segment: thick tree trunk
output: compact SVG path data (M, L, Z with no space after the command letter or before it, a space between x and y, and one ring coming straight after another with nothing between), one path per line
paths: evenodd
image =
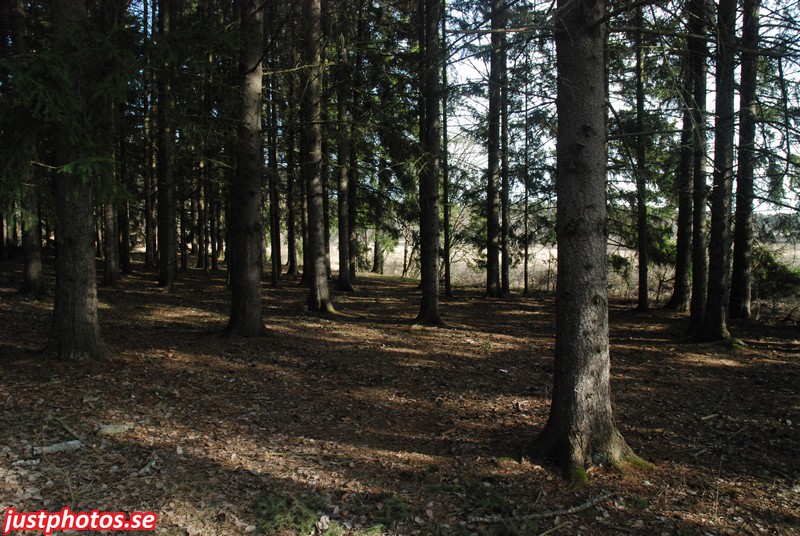
M500 193L501 171L500 161L502 90L502 69L501 52L504 33L494 30L491 35L491 47L489 91L488 144L487 201L487 273L486 296L497 297L501 295L500 269ZM492 0L491 30L503 29L506 4L505 0Z
M174 132L172 121L172 112L173 100L171 82L172 66L167 54L158 73L158 109L157 170L158 192L158 254L159 274L158 285L167 291L171 291L175 279L176 263L176 222L175 185L173 173ZM174 0L159 0L159 34L162 41L169 40L173 22Z
M420 178L420 255L422 299L419 313L415 322L427 325L435 325L443 323L438 309L439 299L439 187L441 144L440 131L440 116L441 88L440 80L441 58L441 50L438 31L441 18L441 0L423 0L425 13L424 24L425 31L423 71L423 91L425 115L424 121L422 167Z
M713 182L714 186L711 197L711 226L709 244L709 273L708 294L703 322L697 338L701 340L724 340L730 337L727 325L730 287L731 205L734 157L734 135L735 123L734 102L735 80L734 76L736 36L735 32L737 0L720 0L717 13L719 42L717 47L716 68L715 142Z
M238 147L235 172L230 188L229 230L231 239L230 250L232 258L230 262L231 314L226 330L227 334L248 337L263 335L266 331L262 318L261 293L262 253L261 179L263 164L263 152L261 140L261 96L262 90L263 12L264 0L243 0L241 6L241 25L242 46L239 59L239 79L241 86L241 121L238 134Z
M760 0L744 0L743 7L744 14L743 25L741 66L740 117L735 221L733 263L730 298L730 318L750 319L751 314L753 226L753 212L756 120L758 105L756 94L758 72L759 16Z
M559 0L556 35L558 82L557 104L558 116L556 193L557 210L558 276L556 306L556 353L552 404L547 424L535 444L535 452L555 459L573 479L585 479L585 467L591 464L606 463L613 464L633 456L617 429L613 418L610 398L606 255L607 216L606 211L605 80L604 62L605 26L596 24L604 15L604 2L600 0Z
M310 287L307 303L309 310L320 312L335 312L331 300L325 263L325 241L323 208L322 167L321 99L322 95L321 78L321 0L304 0L304 18L307 29L305 56L308 77L302 99L303 123L303 172L306 188L308 217L307 226L307 240L304 257L306 270L303 275Z
M690 307L689 333L696 333L703 323L708 285L708 265L706 231L708 189L706 165L707 137L706 131L707 61L707 46L705 40L700 37L689 39L690 52L689 57L691 68L695 74L695 86L693 90L693 174L692 271L692 285ZM707 0L689 0L689 30L692 35L703 36L707 29Z
M95 259L93 236L95 226L91 182L74 171L63 168L53 176L56 216L58 222L56 268L56 281L54 307L49 339L45 351L46 355L66 360L99 358L106 355L107 349L101 335L98 317ZM54 26L54 48L72 50L82 33L78 30L80 22L87 17L85 3L78 0L55 0L52 4ZM72 143L69 125L62 125L63 132L56 136L56 166L65 166L83 157L85 148ZM69 73L69 84L60 90L73 93L68 102L82 103L81 93L86 89L80 77L81 66L71 66ZM80 115L81 110L70 110L73 114Z

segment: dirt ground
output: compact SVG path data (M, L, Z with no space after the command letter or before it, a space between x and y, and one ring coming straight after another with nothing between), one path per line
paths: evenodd
M67 505L74 510L153 511L159 513L157 535L301 534L646 534L800 534L800 330L798 326L734 323L731 330L747 347L691 344L684 339L686 316L667 312L634 313L631 303L612 302L611 323L613 392L616 420L628 443L656 468L622 473L606 467L591 468L589 484L572 488L553 468L526 455L527 447L546 422L552 378L554 341L553 296L545 293L486 301L478 289L457 289L455 298L441 302L446 328L419 328L408 323L418 310L419 293L413 280L361 275L355 295L334 294L339 316L316 316L304 312L305 290L287 277L279 290L264 288L264 318L272 336L253 340L220 338L229 312L224 273L181 272L174 294L165 294L154 287L155 275L138 270L115 288L99 289L103 334L114 351L108 361L77 363L46 362L38 352L47 339L53 297L33 301L15 292L21 276L19 262L3 262L0 273L0 509L56 511ZM62 444L80 448L54 453L38 449Z

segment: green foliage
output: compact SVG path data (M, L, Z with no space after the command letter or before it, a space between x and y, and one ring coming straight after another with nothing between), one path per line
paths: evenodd
M753 251L752 262L753 278L755 295L759 298L775 300L794 296L800 293L800 269L790 267L780 262L773 251L763 246L756 246Z
M675 264L677 242L673 238L672 227L663 222L659 225L651 225L648 230L648 240L647 244L648 258L649 262L653 264L665 266Z
M397 496L391 496L381 500L381 507L375 519L379 525L386 526L392 526L393 524L406 522L412 518L413 514L413 509L412 505L402 498Z
M258 520L257 524L263 534L270 534L293 533L299 535L307 535L313 531L318 520L317 510L323 505L319 497L270 494L255 500L253 504Z
M613 271L618 274L624 278L627 278L630 274L631 268L632 266L630 260L625 257L618 254L610 254L607 260L610 267Z

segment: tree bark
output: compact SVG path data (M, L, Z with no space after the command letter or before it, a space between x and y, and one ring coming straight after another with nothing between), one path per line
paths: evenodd
M500 184L501 180L500 149L502 93L501 89L502 81L501 48L504 33L497 31L503 28L506 5L505 0L492 0L491 27L493 31L491 35L491 47L489 89L488 146L487 207L487 273L486 296L491 297L501 296L500 271Z
M43 291L43 282L41 248L41 236L39 218L38 181L31 167L27 166L20 196L22 219L22 241L24 264L24 277L21 292L36 297L40 296ZM14 53L23 58L29 53L25 5L22 0L11 0L7 6L9 12L11 36L11 47ZM0 217L0 227L3 227L2 216ZM0 241L4 238L0 229ZM0 244L3 249L6 244Z
M424 119L422 167L420 178L420 256L422 296L420 310L415 322L427 325L435 325L443 323L438 309L439 297L439 280L438 273L439 251L439 185L441 146L440 129L440 116L441 86L440 82L441 52L438 29L441 18L441 0L424 0L424 28L423 94L425 115Z
M390 187L390 181L391 169L387 161L382 156L379 161L377 192L377 197L375 209L375 227L373 239L373 260L372 273L379 274L384 274L384 258L383 245L381 239L383 230L385 225L384 221L385 215L385 197L387 189Z
M264 30L263 17L264 0L241 0L241 29L242 45L239 58L239 79L241 86L241 121L238 133L238 147L235 172L230 188L229 230L231 239L230 250L232 258L230 262L231 314L226 330L226 334L252 337L263 335L266 331L262 318L261 293L262 251L261 179L263 164L263 152L261 138L262 59Z
M756 94L758 74L759 14L760 0L744 0L743 5L744 18L741 45L741 64L740 117L735 221L733 263L730 297L730 318L750 319L751 315L753 224L753 211L756 119L758 111L758 103Z
M104 357L108 351L101 334L98 316L96 285L95 254L93 242L94 220L91 182L80 171L64 167L85 157L85 146L71 141L71 125L62 124L60 134L55 137L56 166L62 169L53 176L56 216L58 221L56 267L56 281L54 307L49 339L45 351L46 355L65 360L78 360ZM82 44L74 42L82 35L78 25L87 16L85 3L78 0L53 0L52 6L55 49L69 50ZM69 83L60 90L69 94L69 100L76 109L65 111L65 117L82 117L83 93L86 89L80 75L82 68L77 65L69 65Z
M697 333L703 322L708 286L708 265L706 233L707 205L708 190L706 164L707 138L706 130L707 62L707 46L705 40L699 37L689 39L691 68L695 74L695 86L693 90L693 173L692 270L692 284L690 308L689 334ZM703 36L707 29L707 0L689 0L689 28L692 35Z
M323 164L322 159L321 102L322 95L321 78L321 0L304 0L304 17L307 33L305 41L305 63L308 77L305 86L302 103L303 121L303 171L306 187L308 218L307 227L307 243L304 249L308 273L303 274L310 286L307 304L310 311L335 313L330 295L325 259L322 171Z
M509 103L508 92L506 32L500 32L500 71L501 93L501 205L501 292L504 296L510 294L510 266L511 262L510 247L510 181L509 158L509 126L508 109ZM504 10L508 7L503 6L504 11L500 14L502 29L506 26L507 15Z
M130 219L130 209L128 201L124 201L121 206L118 212L118 243L121 273L128 276L132 273L131 246Z
M734 77L736 36L735 32L737 0L720 0L717 13L718 29L718 40L716 60L715 148L714 155L713 189L711 197L711 226L709 244L709 274L708 293L703 323L697 338L704 341L729 339L730 335L727 326L730 288L731 206L734 154L734 136L735 124L734 101L735 81Z
M155 118L155 86L151 77L153 71L151 58L149 52L145 56L146 67L143 71L143 139L145 146L145 174L143 178L144 211L143 218L145 226L145 269L156 269L158 265L157 256L157 222L156 203L157 167L156 146L153 125ZM150 2L146 0L142 4L143 9L142 28L143 35L148 35L151 25ZM155 20L155 9L151 15ZM156 26L154 19L152 27Z
M24 212L22 240L24 263L24 278L21 292L35 297L40 296L43 292L43 274L41 250L41 235L39 218L38 201L36 186L32 181L26 181L22 195L22 203ZM29 177L33 178L33 173L29 173Z
M173 173L174 131L172 116L173 99L171 74L173 66L168 54L165 54L158 76L157 89L158 93L157 116L158 137L157 142L158 221L158 255L159 273L158 286L169 292L174 284L176 267L176 222L175 185ZM163 46L171 37L171 27L173 23L174 0L159 0L159 38Z
M692 184L693 162L693 119L694 115L693 90L697 73L693 70L690 59L690 50L688 46L684 64L683 83L681 91L681 102L683 109L683 122L681 132L680 153L676 179L676 191L678 203L676 242L675 275L672 295L663 308L678 311L686 311L689 307L692 240Z
M290 83L290 94L288 119L290 124L287 126L285 135L286 145L286 163L287 185L286 195L287 213L287 237L288 261L287 274L293 276L298 274L297 252L296 207L295 198L296 200L296 159L295 130L291 125L294 115L291 111L292 103L295 93L296 87L296 83Z
M357 224L359 176L358 162L360 134L360 123L363 118L363 106L361 89L364 85L362 72L363 64L363 47L368 46L368 33L366 17L364 15L365 4L363 0L358 3L356 29L356 47L351 80L352 93L351 108L352 118L351 122L350 159L348 173L348 196L349 264L351 283L355 283L357 278L358 262L358 247Z
M614 464L634 456L617 429L613 418L610 398L606 255L607 216L606 209L605 71L604 67L605 25L597 23L604 15L604 2L600 0L558 0L556 43L558 78L557 108L558 114L556 192L557 209L558 275L556 305L556 352L552 404L547 424L534 445L535 453L553 458L576 480L587 478L584 469L591 464L605 463Z
M269 117L270 122L268 134L269 176L269 202L271 265L271 285L276 289L279 285L282 267L281 258L281 244L279 178L279 167L277 150L278 136L278 110L276 88L277 81L274 73L270 78L270 94Z
M448 99L449 93L447 72L448 58L447 27L447 21L446 0L441 0L442 22L442 149L441 153L442 179L442 202L443 250L442 254L444 266L444 280L445 294L446 298L452 298L451 249L451 228L450 217L451 213L450 198L450 182L448 120Z
M347 107L348 100L352 93L350 68L348 60L348 22L343 12L340 34L338 55L337 84L336 88L337 96L337 211L338 233L338 256L339 262L338 285L340 290L348 292L354 291L351 279L350 263L349 198L349 179L350 139L352 126Z
M120 257L119 248L119 231L117 217L117 210L113 201L109 200L104 203L103 208L103 225L104 229L103 236L104 269L103 284L107 286L117 286L119 281L119 261Z

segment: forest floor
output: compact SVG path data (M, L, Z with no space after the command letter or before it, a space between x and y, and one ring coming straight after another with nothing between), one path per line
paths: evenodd
M338 316L321 316L304 312L305 292L294 280L283 279L281 289L264 289L264 318L271 336L257 339L222 339L230 301L223 273L180 272L174 293L166 294L155 288L153 274L139 271L123 279L118 288L99 288L101 324L113 352L107 361L74 363L46 361L39 352L47 337L53 297L33 301L15 292L21 275L18 263L4 262L0 272L0 511L13 504L18 511L61 510L155 511L159 516L157 535L293 534L384 534L643 534L800 534L800 329L794 325L734 323L731 330L746 346L699 345L685 341L686 315L661 311L634 313L631 303L611 302L612 387L616 420L628 443L655 468L621 473L610 468L592 467L588 485L572 487L549 464L528 458L525 451L547 419L554 350L553 296L545 293L487 301L477 289L459 289L440 305L446 328L412 327L420 298L415 281L362 275L355 294L334 293ZM61 445L79 449L42 453L39 448Z

